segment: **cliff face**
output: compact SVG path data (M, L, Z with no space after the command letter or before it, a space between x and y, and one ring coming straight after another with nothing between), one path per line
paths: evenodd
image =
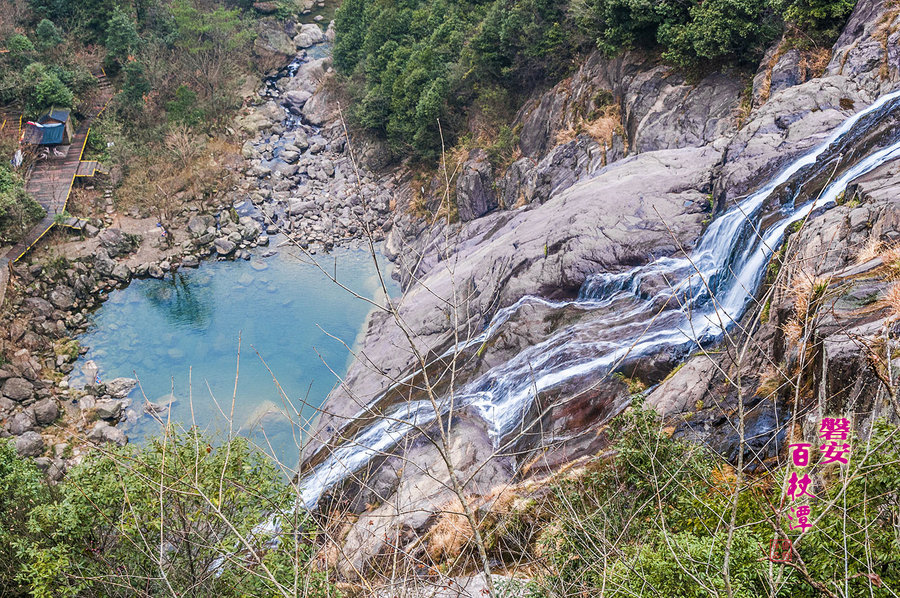
M898 11L879 1L862 0L819 73L798 53L777 44L762 62L749 98L739 76L721 72L692 83L649 58L630 53L613 60L593 54L573 76L525 104L517 117L520 157L502 173L493 171L478 154L461 165L455 196L463 222L427 221L398 209L386 244L405 290L394 315L374 313L345 382L329 396L310 456L393 384L415 370L420 355L431 364L428 382L441 392L456 389L584 317L577 307L559 309L538 301L520 307L491 341L462 350L457 359L434 359L480 333L494 316L529 294L553 301L574 298L590 274L621 272L659 257L682 255L693 248L708 222L825 138L841 123L898 85ZM861 420L885 412L888 403L867 357L886 330L888 313L877 300L888 291L883 248L900 239L898 167L888 162L851 186L837 207L814 215L789 239L756 310L751 308L739 327L746 333L724 343L722 356L696 355L667 377L682 356L662 354L634 362L623 374L651 387L646 400L672 421L677 433L705 442L735 458L735 430L725 424L741 393L751 409L748 418L756 439L748 459L775 458L783 438L779 424L813 405L822 412L857 412ZM552 467L601 447L597 431L604 420L627 403L629 390L619 378L584 376L541 398L524 420L541 422L541 434L523 434L498 455L488 426L471 410L460 410L452 434L453 458L472 494L483 495L529 468ZM360 568L402 529L421 531L435 511L451 501L432 444L420 437L370 463L350 506L362 515L346 537L347 573ZM800 343L786 335L796 317L797 295L805 280L817 288L816 313ZM422 392L422 375L403 383L374 407L381 410ZM414 196L409 183L400 187L400 207ZM790 372L801 384L775 380L778 371ZM730 348L749 346L737 363Z

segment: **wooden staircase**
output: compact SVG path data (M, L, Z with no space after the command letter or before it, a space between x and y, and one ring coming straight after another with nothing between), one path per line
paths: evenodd
M86 166L81 161L91 124L103 112L113 95L112 87L102 69L94 75L98 82L98 91L95 95L89 114L80 124L70 146L59 146L62 155L58 156L51 151L50 156L32 167L26 183L26 191L45 209L46 216L32 228L21 241L0 258L0 307L2 307L9 276L8 265L21 257L55 224L57 215L64 213L66 205L75 177L89 169L92 175L100 166L95 162L88 162Z

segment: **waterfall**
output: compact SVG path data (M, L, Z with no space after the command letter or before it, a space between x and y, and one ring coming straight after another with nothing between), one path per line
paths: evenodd
M665 350L684 356L694 349L715 343L739 320L758 291L770 259L779 248L788 227L817 209L830 207L851 181L900 156L900 140L857 161L835 180L828 183L817 199L783 209L781 219L760 231L758 213L777 190L807 168L841 149L842 142L851 143L900 105L900 90L884 95L866 109L847 119L824 141L783 169L771 180L712 222L688 257L658 259L622 273L597 273L586 280L576 300L556 302L529 295L498 311L481 334L445 354L485 343L524 305L540 304L552 309L575 308L604 314L558 331L455 391L452 407L473 409L488 425L491 438L497 444L521 424L536 395L579 377L604 375L624 357L634 358ZM401 402L345 443L333 448L328 456L300 481L303 503L313 509L324 492L380 454L391 449L415 429L433 422L437 415L429 401ZM662 291L644 291L645 282L667 280ZM447 400L441 407L445 412L451 407Z

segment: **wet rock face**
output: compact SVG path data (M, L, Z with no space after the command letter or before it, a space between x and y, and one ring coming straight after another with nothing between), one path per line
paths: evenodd
M449 247L443 242L445 231L439 226L419 233L420 250L411 251L400 246L397 260L401 279L408 287L400 316L408 324L422 349L438 352L452 340L452 324L456 319L449 305L466 305L457 313L461 330L480 330L495 312L528 294L550 297L572 297L588 275L602 270L614 271L646 261L650 256L675 254L679 245L689 248L699 235L706 213L711 171L722 155L711 147L645 153L616 162L593 178L579 182L541 204L518 210L501 210L462 224L450 232L454 241ZM354 398L342 387L332 394L324 409L339 418L351 416L383 389L390 378L408 370L414 359L405 336L390 317L372 316L361 351L380 366L384 376L365 366L366 359L354 361L345 380ZM321 418L320 428L338 423L326 415ZM447 264L454 264L452 274Z
M850 115L866 104L854 90L852 83L842 76L812 79L803 84L787 88L775 94L763 105L754 112L748 123L727 142L723 165L715 183L715 197L730 200L744 196L770 178L780 169L819 143Z
M484 150L478 149L470 152L468 159L463 165L461 174L457 177L456 198L459 216L462 221L469 221L482 216L497 208L498 204L496 196L492 186L492 169L487 154Z

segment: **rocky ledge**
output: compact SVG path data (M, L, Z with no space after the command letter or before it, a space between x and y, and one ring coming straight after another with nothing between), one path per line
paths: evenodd
M307 467L322 462L328 445L354 433L357 416L396 381L416 371L419 355L433 360L460 341L479 334L495 314L529 294L548 299L572 298L590 273L617 273L657 258L689 251L709 220L778 172L783 166L826 138L839 124L900 83L895 44L900 16L879 0L861 0L833 49L831 62L817 73L778 43L763 61L753 97L742 99L743 82L727 72L689 83L651 58L633 54L613 59L594 54L573 77L527 102L515 121L522 158L505 168L494 167L477 148L462 162L453 192L460 219L423 218L418 205L435 215L445 197L412 187L410 179L398 179L395 211L385 245L405 290L397 316L372 314L358 354L341 386L330 395L307 453ZM705 443L735 460L735 428L729 424L739 394L723 375L733 367L718 354L696 356L674 371L674 355L645 361L617 378L579 380L559 396L543 397L529 417L539 417L543 438L511 447L507 456L498 455L485 423L465 410L454 420L449 458L468 481L468 494L487 499L495 486L524 475L552 468L603 448L602 422L629 402L635 387L646 388L645 399L665 415L678 434ZM813 396L835 396L831 410L852 409L866 419L885 413L885 398L867 361L864 338L876 344L890 322L881 299L887 290L882 263L863 248L887 247L899 238L897 166L888 164L867 176L832 210L818 213L788 241L785 259L796 265L779 274L789 287L803 276L827 281L832 308L821 324L822 359L832 367L826 380L813 376ZM353 481L322 498L327 504L360 514L344 536L345 575L353 578L387 544L404 547L419 543L438 513L454 500L444 468L434 466L433 444L415 434L404 446L371 462ZM793 310L791 290L774 293L761 321L762 306L745 318L754 349L742 368L751 443L746 462L778 458L780 424L789 416L787 391L768 392L766 373L773 364L796 368L798 353L782 332ZM553 312L536 302L520 309L490 341L466 354L452 371L448 360L433 361L439 389L451 370L456 388L581 317L577 310ZM599 115L619 115L611 134L596 135ZM415 376L398 394L421 392Z

